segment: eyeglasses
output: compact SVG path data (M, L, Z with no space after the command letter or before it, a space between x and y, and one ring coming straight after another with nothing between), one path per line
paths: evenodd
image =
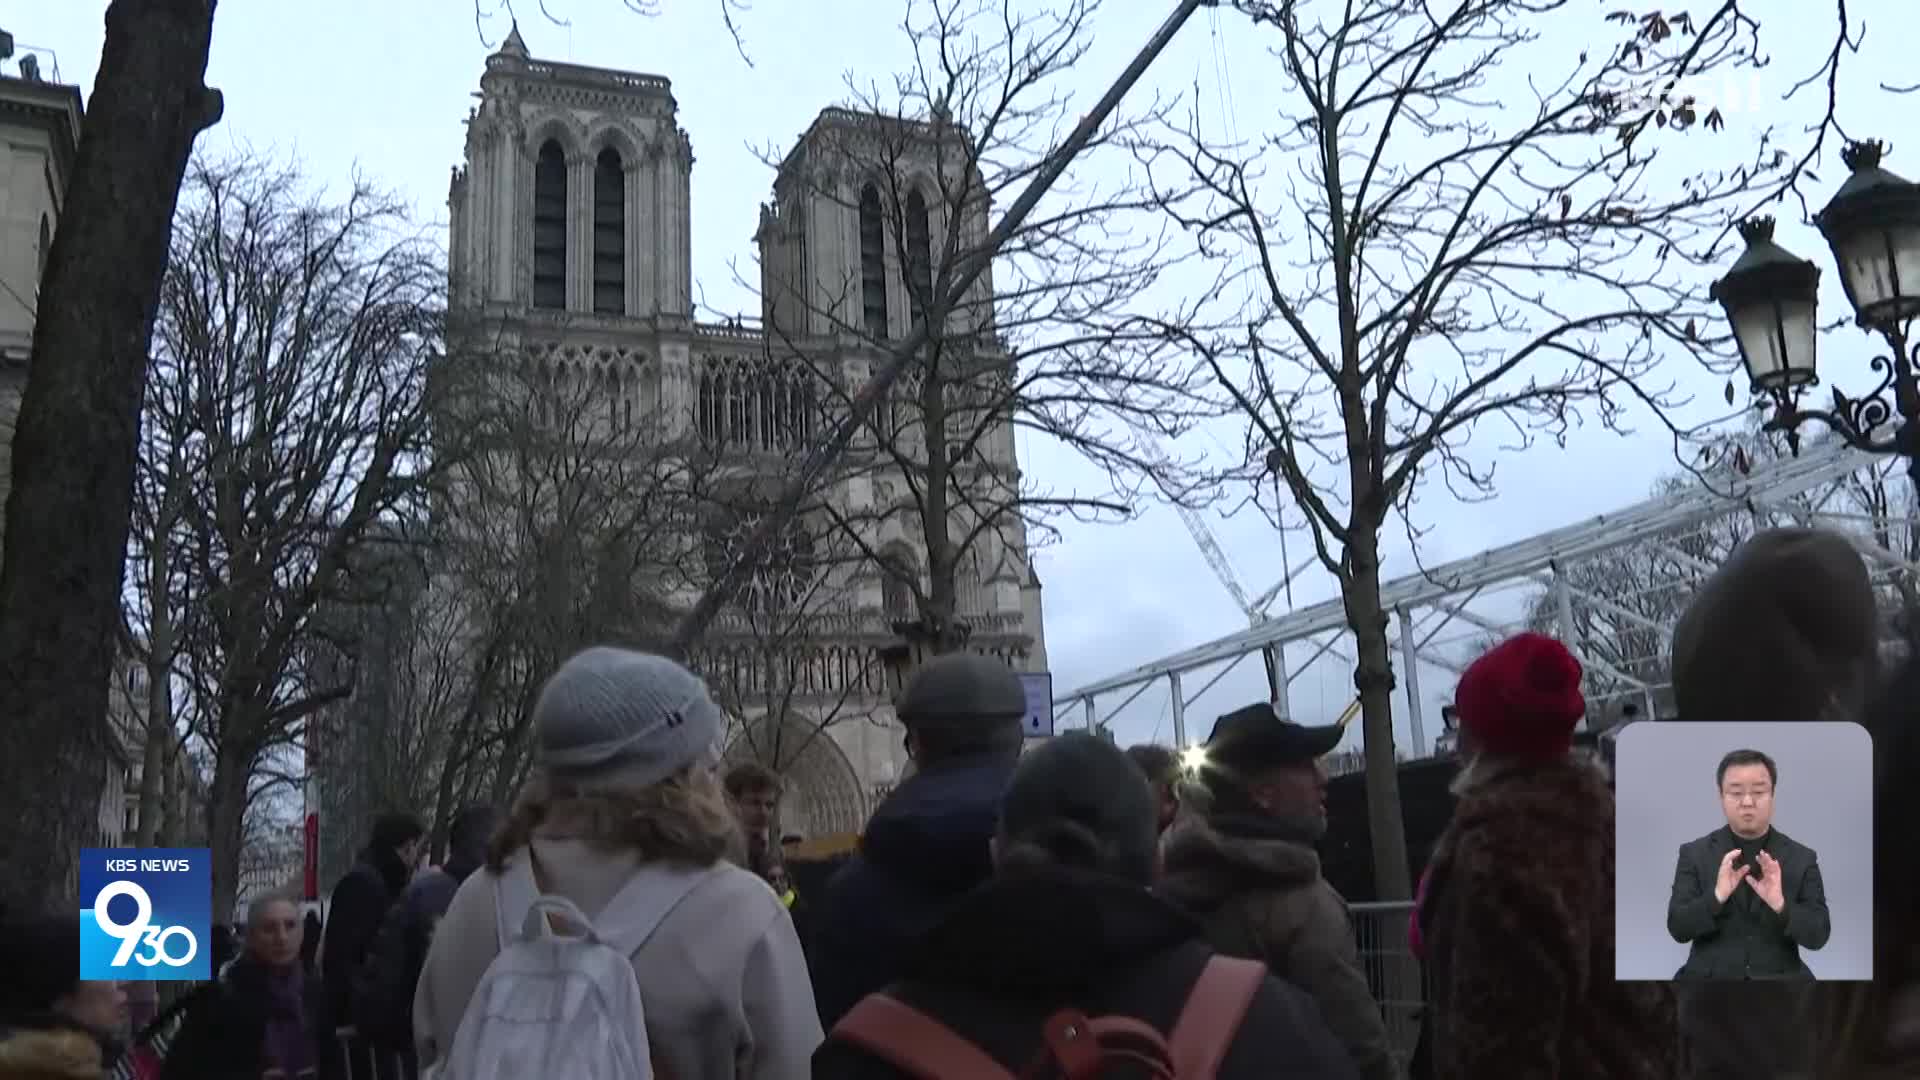
M1723 799L1737 804L1750 801L1757 804L1770 798L1771 794L1770 789L1760 791L1731 791L1723 792Z

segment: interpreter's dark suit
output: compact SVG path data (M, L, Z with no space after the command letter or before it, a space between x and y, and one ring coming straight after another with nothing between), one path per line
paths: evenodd
M1723 979L1814 978L1799 954L1801 948L1819 950L1830 938L1831 925L1822 879L1814 850L1773 829L1760 847L1780 864L1785 908L1776 915L1749 884L1743 883L1721 904L1713 896L1721 858L1738 843L1729 828L1724 827L1680 846L1668 912L1668 931L1677 942L1691 944L1688 960L1675 975L1676 979Z

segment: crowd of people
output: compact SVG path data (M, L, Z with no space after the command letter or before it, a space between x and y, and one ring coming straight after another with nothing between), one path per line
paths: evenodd
M468 808L448 822L444 859L423 870L430 829L408 814L380 817L356 866L333 888L322 927L291 896L254 900L236 941L216 933L217 975L129 1032L122 987L76 980L77 919L8 919L0 946L0 1078L133 1076L183 1080L660 1076L678 1080L1157 1076L1329 1080L1719 1080L1879 1080L1920 1075L1920 872L1902 851L1901 780L1920 763L1920 669L1910 653L1888 666L1872 582L1851 544L1836 534L1789 528L1753 536L1700 591L1673 636L1674 692L1684 720L1855 720L1874 730L1877 776L1876 981L1842 986L1801 981L1637 983L1614 980L1614 796L1606 764L1575 745L1587 707L1580 664L1563 642L1528 632L1498 644L1469 665L1454 692L1458 763L1455 812L1425 865L1406 935L1427 987L1417 1044L1393 1035L1358 949L1346 901L1323 876L1316 845L1327 829L1325 759L1342 729L1296 725L1265 703L1220 716L1195 766L1166 746L1119 747L1095 733L1026 740L1020 680L999 660L960 652L926 662L896 702L912 770L872 813L857 848L820 888L795 890L789 871L800 837L780 831L781 777L757 765L723 766L724 717L699 677L667 658L611 647L586 649L554 672L533 706L534 768L508 809Z

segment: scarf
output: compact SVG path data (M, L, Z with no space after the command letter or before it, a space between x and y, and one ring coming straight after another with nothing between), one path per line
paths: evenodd
M315 1069L317 1054L305 1007L304 972L296 965L283 971L264 972L264 984L267 1012L264 1052L267 1068L280 1070L290 1077Z

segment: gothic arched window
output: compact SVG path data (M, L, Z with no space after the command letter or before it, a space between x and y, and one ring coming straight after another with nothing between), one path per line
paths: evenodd
M858 218L862 306L864 326L868 334L876 338L885 338L887 331L887 279L885 267L885 231L881 201L877 188L868 183L861 191L858 207Z
M601 151L596 160L594 175L593 264L594 312L601 314L625 315L625 199L623 162L617 151L609 147Z
M702 439L709 442L719 442L722 438L722 431L720 422L719 393L716 376L711 371L700 374L697 397L697 430Z
M914 559L905 546L896 544L889 547L882 557L881 563L882 579L882 608L884 615L891 619L904 619L912 617L914 609L914 580L918 575Z
M927 203L917 188L909 194L905 208L903 266L911 306L915 318L921 318L926 308L932 301L932 253L930 224Z
M533 240L533 305L538 308L562 309L566 307L567 231L568 176L565 155L557 141L549 140L540 148L534 172Z

